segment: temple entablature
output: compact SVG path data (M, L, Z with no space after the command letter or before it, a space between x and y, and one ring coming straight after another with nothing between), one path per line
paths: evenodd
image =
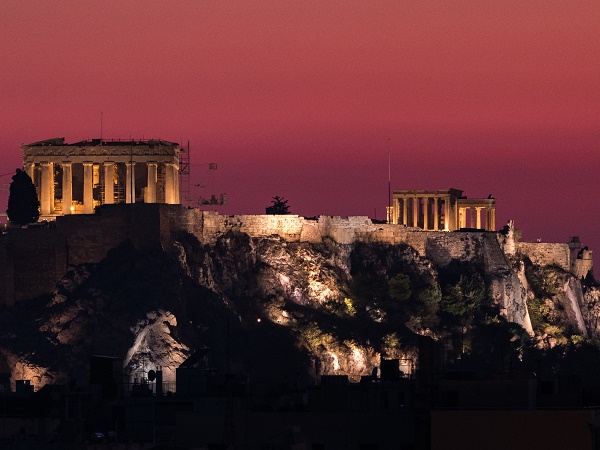
M416 227L432 231L453 231L466 228L495 231L495 218L496 214L495 199L491 195L487 198L474 198L470 199L462 195L463 191L456 189L430 191L422 190L394 190L392 196L392 205L388 209L388 223L403 225L409 227ZM484 210L485 216L481 217Z
M96 139L69 144L65 143L63 138L55 138L21 146L23 153L23 167L33 181L37 191L40 204L41 219L47 219L57 215L80 214L91 214L98 205L119 203L156 203L179 204L179 157L181 150L179 144L162 140L128 141Z

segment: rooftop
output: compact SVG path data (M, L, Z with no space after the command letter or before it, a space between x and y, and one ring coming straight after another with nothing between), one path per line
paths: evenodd
M174 146L178 146L178 143L157 139L142 140L128 139L129 140L121 139L111 139L107 140L98 138L90 140L85 140L73 143L65 143L65 138L52 138L24 145L27 146L80 146L78 147L87 146L141 146L139 145L148 146L163 145Z

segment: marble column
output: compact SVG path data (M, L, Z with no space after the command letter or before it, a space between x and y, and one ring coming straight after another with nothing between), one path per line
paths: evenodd
M31 164L25 164L24 167L25 171L31 179L34 184L35 184L35 164L33 163L29 163Z
M83 162L84 173L83 194L83 210L84 214L92 214L94 209L93 200L93 162Z
M491 231L495 231L496 229L495 218L496 216L495 211L496 213L495 207L492 207L490 213L491 213L490 216L491 218L490 225L488 225L488 229Z
M104 204L114 204L114 177L115 167L113 162L108 161L103 163L104 169Z
M408 209L407 205L408 205L406 197L404 197L402 198L403 206L403 218L402 223L404 226L408 226L407 213L408 215Z
M444 231L449 231L450 229L450 224L449 226L450 218L450 201L448 197L444 198Z
M135 203L135 162L126 162L126 203Z
M486 210L486 230L489 231L494 231L493 220L492 216L493 208L489 207L487 207Z
M179 173L179 164L174 164L173 168L174 172L175 192L174 196L174 200L175 204L180 204L180 194Z
M481 229L481 209L483 209L479 207L475 207L476 215L476 227L477 229Z
M416 197L414 197L413 200L413 227L418 227L418 223L419 205L419 199Z
M154 162L147 163L148 169L148 177L147 192L146 203L156 203L157 193L157 171L158 163Z
M395 197L392 201L392 211L393 211L390 223L394 224L398 224L399 216L399 200Z
M62 215L68 215L72 213L71 209L72 205L72 162L66 161L61 164L63 172L62 179Z
M170 204L178 204L178 199L176 181L178 175L177 173L175 164L171 163L166 163L165 192L165 203Z
M439 227L439 212L438 197L434 197L433 201L434 215L434 222L433 227L434 231L438 231Z
M50 162L41 162L41 167L42 171L40 209L41 215L51 215L54 211L54 165Z
M428 231L429 227L428 221L429 219L429 198L424 196L423 201L423 229Z

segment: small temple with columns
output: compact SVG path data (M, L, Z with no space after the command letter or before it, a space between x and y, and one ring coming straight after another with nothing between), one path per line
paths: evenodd
M466 228L495 231L495 198L491 195L487 198L474 198L470 199L463 195L463 191L456 189L430 191L424 190L394 190L392 196L392 205L388 209L388 223L420 228L433 231L453 231Z
M21 146L23 153L23 168L31 178L37 190L40 203L40 219L50 219L55 216L73 214L92 214L98 205L119 203L156 203L179 204L179 158L182 149L179 144L162 140L128 141L96 139L69 144L65 143L63 138L55 138Z

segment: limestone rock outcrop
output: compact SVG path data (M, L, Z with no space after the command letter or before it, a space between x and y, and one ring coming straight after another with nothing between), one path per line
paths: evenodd
M363 230L369 223L342 233L326 220L293 228L293 217L286 226L296 234L258 236L231 218L234 227L206 238L207 228L191 222L187 229L165 228L159 246L139 248L129 239L111 250L102 261L73 264L52 293L21 302L0 314L0 370L11 371L12 380L28 378L38 385L75 378L87 381L89 355L100 354L123 358L126 383L141 379L150 368L163 367L165 383L174 383L175 369L196 349L209 347L213 368L246 373L254 379L310 379L321 374L345 374L356 380L373 372L383 358L398 358L406 372L416 369L419 343L424 336L448 343L447 347L458 354L478 346L463 336L487 321L493 324L511 323L536 339L539 346L552 346L571 336L596 337L598 328L600 289L586 285L558 265L545 265L528 257L527 250L510 239L491 232L434 233L403 230L384 239L375 239ZM455 340L458 332L461 336L460 351Z

